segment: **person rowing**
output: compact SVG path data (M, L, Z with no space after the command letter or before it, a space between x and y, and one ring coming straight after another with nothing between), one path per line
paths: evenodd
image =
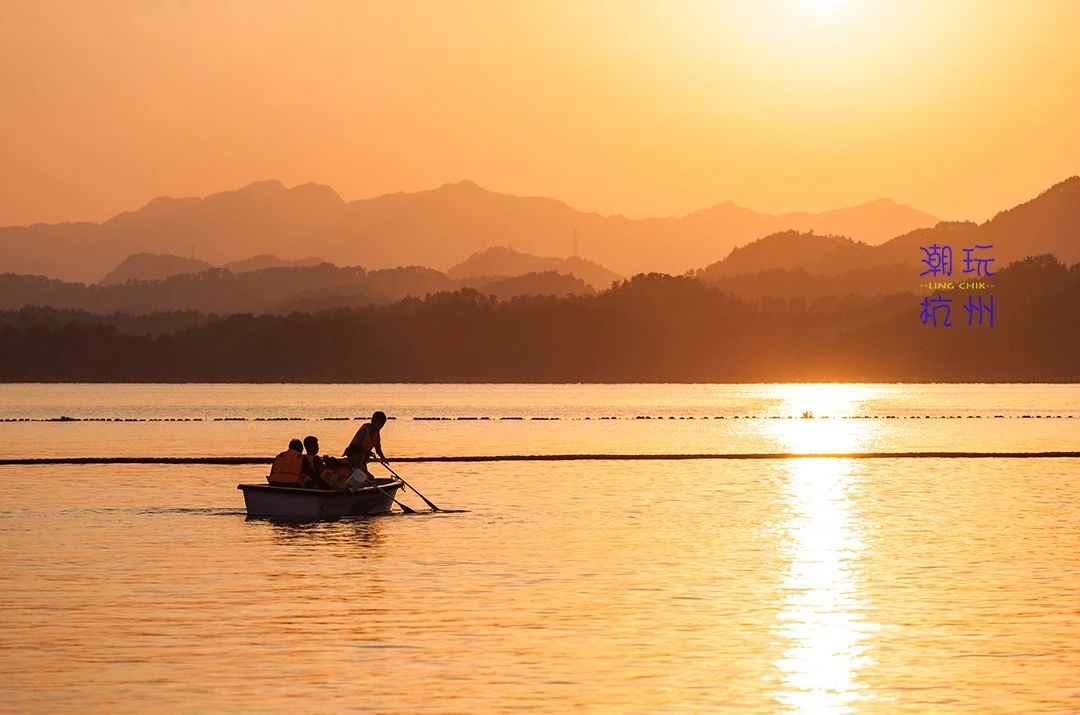
M381 429L385 426L387 418L384 412L377 411L372 414L371 421L361 426L356 433L344 452L344 456L355 469L348 482L348 488L355 490L369 483L374 483L375 479L366 466L373 457L373 451L380 461L386 460L381 444Z

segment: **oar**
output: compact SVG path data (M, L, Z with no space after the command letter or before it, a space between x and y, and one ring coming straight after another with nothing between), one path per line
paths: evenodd
M442 510L417 490L392 469L387 461L381 460L380 462L392 475L398 479L416 494L435 512Z
M410 514L415 513L415 510L394 498L392 495L384 490L372 479L370 482L370 486L372 486L385 496L389 498L392 502L398 505L405 513Z

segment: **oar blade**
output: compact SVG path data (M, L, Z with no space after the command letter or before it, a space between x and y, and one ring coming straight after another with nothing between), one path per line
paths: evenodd
M444 511L427 498L401 476L391 467L387 461L380 460L380 464L390 472L393 476L401 481L404 485L410 489L425 502L432 511L437 512Z

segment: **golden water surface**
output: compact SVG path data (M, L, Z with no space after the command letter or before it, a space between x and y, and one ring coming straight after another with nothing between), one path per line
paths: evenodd
M1080 712L1080 459L835 459L760 460L401 463L399 471L438 505L465 511L296 525L246 520L237 482L261 480L263 467L171 466L0 466L0 709L11 712L497 712L514 711L827 713ZM317 432L330 452L342 447L360 422L319 420L384 407L396 417L383 436L389 456L426 454L764 452L1077 450L1080 391L1074 386L381 386L349 389L266 386L180 386L4 386L1 418L98 417L156 420L200 414L201 422L6 422L0 429L15 455L269 454L290 437ZM281 394L303 389L311 402L281 408ZM416 421L417 416L493 417L488 420ZM262 421L292 414L302 421Z

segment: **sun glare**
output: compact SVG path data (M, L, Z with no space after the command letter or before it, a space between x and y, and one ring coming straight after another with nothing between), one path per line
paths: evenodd
M866 616L869 606L862 591L861 577L862 561L867 548L864 540L865 524L851 497L858 488L858 479L847 460L791 460L785 490L790 509L785 552L791 560L782 585L786 597L774 631L788 643L783 655L776 662L781 684L773 696L793 712L830 713L853 712L856 703L867 698L865 684L860 681L859 672L873 662L869 654L872 635L881 627Z
M876 395L877 387L858 384L808 384L785 385L777 394L780 400L775 409L775 420L770 420L767 430L777 442L778 448L795 453L840 453L856 451L864 446L871 429L865 421L852 419L859 415L861 405Z
M781 679L774 697L792 712L849 713L868 696L858 674L871 663L870 644L878 624L869 619L861 581L862 561L867 548L864 538L867 528L856 503L861 471L848 459L810 459L787 460L787 477L784 490L788 504L785 550L790 562L782 584L786 597L774 631L786 641L785 651L775 664ZM876 387L856 384L801 384L784 386L778 394L781 399L768 429L783 449L796 453L853 452L865 448L868 427L863 420L850 419L860 414L860 405L873 397Z

